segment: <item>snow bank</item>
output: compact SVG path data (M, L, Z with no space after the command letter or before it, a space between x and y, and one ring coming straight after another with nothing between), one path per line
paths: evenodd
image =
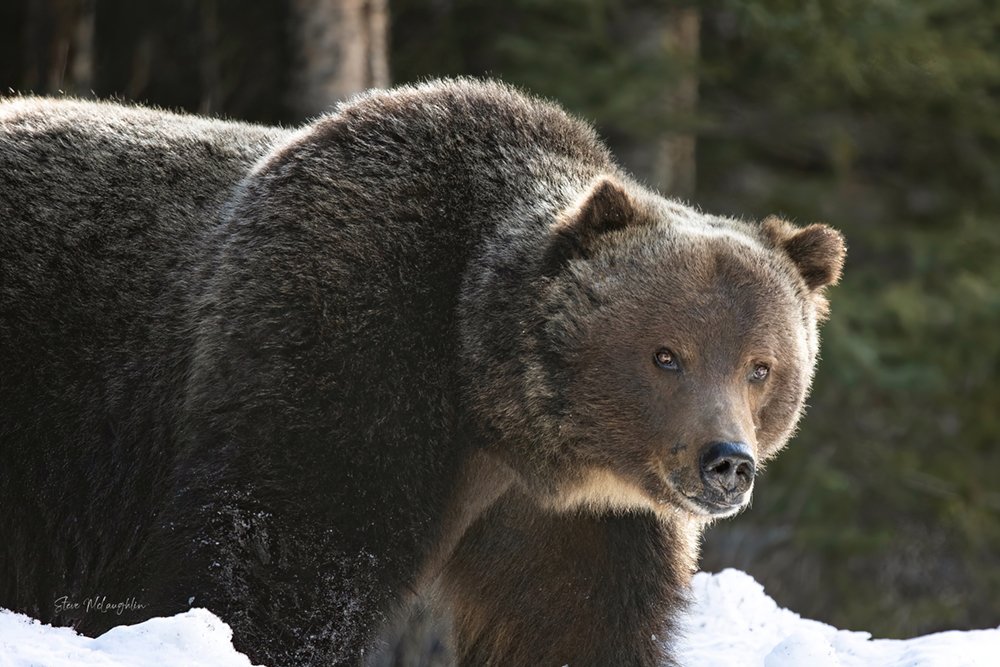
M0 609L0 667L161 667L165 665L192 667L252 667L249 658L233 649L231 629L208 610L192 609L169 618L155 618L136 625L115 627L96 639L82 636L67 628L53 628L23 615Z
M819 622L802 618L789 610L779 608L752 577L740 571L730 569L717 574L697 573L692 584L695 603L684 625L685 636L677 649L681 664L696 667L864 667L1000 667L1000 628L965 632L944 632L908 640L873 640L869 633L840 630Z
M908 640L872 640L868 633L839 630L778 607L751 576L733 569L715 575L699 573L693 581L694 607L685 622L685 635L676 649L682 665L697 667L995 667L1000 666L1000 629L965 632L946 632ZM69 629L49 627L22 615L0 609L0 667L159 667L163 665L184 665L188 667L250 667L250 660L233 649L231 628L205 609L194 609L173 617L152 619L138 625L117 627L96 639L82 637Z

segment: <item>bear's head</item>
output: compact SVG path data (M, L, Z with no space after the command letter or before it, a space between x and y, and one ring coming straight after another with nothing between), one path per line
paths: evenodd
M817 356L817 325L826 315L825 287L838 281L846 250L840 233L818 224L800 228L773 217L758 225L710 216L654 195L618 177L598 177L576 203L547 223L547 239L533 250L493 252L485 260L486 269L465 295L476 303L465 311L470 321L463 340L473 374L468 380L474 409L491 435L487 450L505 462L540 501L554 508L640 508L712 518L734 514L749 502L756 471L788 441L804 406Z

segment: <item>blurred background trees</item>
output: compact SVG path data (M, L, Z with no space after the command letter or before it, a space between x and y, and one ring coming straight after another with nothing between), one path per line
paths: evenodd
M304 0L241 2L233 0L7 0L0 4L0 90L117 98L261 122L299 123L354 89L456 74L495 76L550 97L594 122L628 168L665 193L685 197L708 211L757 219L775 212L802 223L821 219L845 231L851 247L844 282L832 292L833 310L808 415L792 445L765 473L751 512L709 530L702 563L707 570L735 565L754 574L780 603L815 618L885 636L903 636L943 629L994 626L1000 622L1000 6L990 0L721 0L694 2L651 0Z

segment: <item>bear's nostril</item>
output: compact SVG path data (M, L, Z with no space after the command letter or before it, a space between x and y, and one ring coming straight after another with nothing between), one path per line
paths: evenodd
M731 466L730 462L728 460L724 460L712 469L712 472L716 474L724 474L728 471Z

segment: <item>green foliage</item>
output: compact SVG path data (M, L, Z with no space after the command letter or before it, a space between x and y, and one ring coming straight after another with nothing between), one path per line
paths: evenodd
M885 203L893 214L935 219L982 202L996 208L1000 191L1000 124L997 120L997 90L1000 85L1000 63L995 46L1000 38L1000 6L985 0L942 1L924 0L814 0L804 3L731 1L708 21L704 57L715 64L707 84L706 111L717 116L719 133L746 145L756 155L810 170L831 171L840 181L853 179L866 186L883 188L896 199Z

